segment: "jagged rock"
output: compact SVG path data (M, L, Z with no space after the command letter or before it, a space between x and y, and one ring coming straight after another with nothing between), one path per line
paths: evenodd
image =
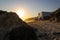
M36 34L35 33L32 27L31 27L21 20L16 13L12 12L9 12L0 10L0 40L37 40Z

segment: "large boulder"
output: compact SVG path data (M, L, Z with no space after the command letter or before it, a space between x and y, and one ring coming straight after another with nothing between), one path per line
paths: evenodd
M14 28L11 32L7 33L4 39L4 40L8 40L9 37L9 40L37 40L36 34L34 33L33 28L29 27L17 27L19 28Z
M12 12L8 12L0 10L0 40L37 40L37 38L33 28L28 25L20 19L16 13Z

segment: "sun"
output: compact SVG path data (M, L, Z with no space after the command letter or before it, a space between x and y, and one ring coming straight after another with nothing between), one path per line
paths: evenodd
M22 20L24 16L24 11L23 10L19 10L18 9L17 14Z

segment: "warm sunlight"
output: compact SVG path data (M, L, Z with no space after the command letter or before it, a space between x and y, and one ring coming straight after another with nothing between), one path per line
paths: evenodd
M24 11L23 10L19 10L18 9L17 14L22 20L24 16Z

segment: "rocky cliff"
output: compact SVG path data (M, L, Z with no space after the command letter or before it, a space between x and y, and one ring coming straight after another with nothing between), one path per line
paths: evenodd
M36 35L32 27L31 27L21 20L16 13L12 12L9 12L0 10L0 40L22 40L22 39L25 40L23 39L28 40L28 39L31 40L33 39L34 40L34 39L37 40ZM23 31L22 32L22 30L23 30ZM14 34L14 35L13 36L13 34ZM9 36L8 37L8 35L9 35ZM14 36L15 35L17 36ZM25 36L24 37L24 35L25 35ZM26 37L26 35L27 35L27 36ZM17 39L17 37L18 37L18 38ZM21 38L21 37L22 37L23 38ZM31 38L32 37L34 38Z

